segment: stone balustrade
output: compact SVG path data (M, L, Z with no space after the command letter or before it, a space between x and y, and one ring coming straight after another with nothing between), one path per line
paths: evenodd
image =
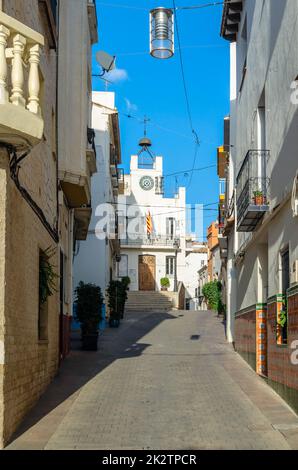
M40 57L41 47L44 46L44 37L39 33L13 18L0 11L0 114L2 107L3 114L5 113L8 118L9 122L5 123L3 115L0 124L2 133L3 127L7 126L8 130L13 128L9 114L10 114L8 106L14 106L26 112L41 118L40 95L41 84L40 81ZM34 137L37 138L41 128L39 121L38 132L33 130ZM20 135L22 134L21 123L20 121L15 128L20 128ZM29 125L24 131L24 134L28 134ZM16 118L18 119L15 108L13 108ZM22 113L22 119L24 119L24 113ZM29 120L31 127L33 123Z

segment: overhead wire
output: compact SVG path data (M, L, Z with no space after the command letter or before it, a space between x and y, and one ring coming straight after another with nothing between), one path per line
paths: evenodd
M187 6L179 6L175 7L175 10L195 10L218 6L226 4L233 3L233 0L225 0L223 1L216 1L203 4L199 5ZM150 10L150 8L143 7L131 5L122 4L118 4L103 2L99 2L98 5L103 6L111 7L113 8L117 8L132 9L142 11L146 11L146 12Z
M185 74L183 57L181 47L180 32L177 14L176 9L176 2L177 1L173 0L174 15L174 19L176 30L177 39L179 51L179 59L183 86L186 104L187 112L188 117L192 135L193 135L195 144L195 149L194 153L192 169L190 175L190 177L187 188L189 188L192 182L193 172L196 162L200 143L198 135L194 128L190 104L189 96L186 82L186 78Z
M210 2L205 4L192 6L188 6L182 7L176 6L176 2L177 1L173 0L173 6L174 20L176 29L178 46L180 66L184 93L185 97L187 113L190 127L193 138L195 143L195 147L192 168L185 172L178 172L173 175L180 174L190 172L190 176L188 184L187 189L191 186L199 149L200 141L197 133L193 126L193 122L189 97L186 81L185 71L181 45L180 32L177 14L177 10L182 10L199 9L219 5L226 3L230 3L230 1L214 2ZM131 5L109 4L111 3L100 2L100 4L104 6L119 7L142 10L147 10L146 8L140 7L136 7ZM132 118L137 120L140 122L144 121L128 113L118 112L128 118ZM177 134L180 134L176 132L159 125L159 124L152 122L155 126L159 128L168 132L172 132ZM182 137L188 138L187 136L181 134Z

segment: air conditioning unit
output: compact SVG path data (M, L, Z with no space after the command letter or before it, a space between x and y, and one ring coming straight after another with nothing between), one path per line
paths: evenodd
M291 284L295 284L298 283L298 260L295 260L293 263L291 275Z

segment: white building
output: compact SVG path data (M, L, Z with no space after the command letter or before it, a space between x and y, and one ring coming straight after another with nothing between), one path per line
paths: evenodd
M118 166L121 162L121 152L118 113L115 107L115 94L111 92L92 92L92 126L94 130L98 172L92 178L92 199L93 211L86 241L79 246L79 252L75 258L74 279L74 288L80 281L93 283L100 286L103 294L111 278L115 278L117 274L117 260L120 253L120 243L115 229L111 234L103 231L95 233L96 226L106 208L105 204L115 208L119 187L121 191L121 172Z
M296 41L292 39L298 37L298 2L255 1L225 2L222 20L221 35L231 42L230 111L230 150L227 160L227 212L223 235L227 240L227 332L229 341L234 341L237 349L259 374L265 376L273 387L288 399L294 408L298 411L298 382L297 367L291 360L292 349L297 336L298 274L298 212L297 173L298 169L297 146L298 107L297 95L298 77L298 61Z
M140 143L142 150L136 155L131 156L130 167L130 174L124 175L124 194L118 198L118 212L121 235L121 261L119 265L119 277L129 275L131 280L130 291L153 291L161 289L160 280L166 276L170 282L169 291L177 291L178 283L183 282L186 289L185 295L187 305L192 309L197 308L196 292L197 284L196 274L203 262L207 263L207 251L204 245L195 244L186 232L187 222L186 197L185 188L180 187L174 197L170 198L164 196L163 160L161 156L154 157L150 150L151 142L147 139L142 139ZM147 223L152 224L152 231L148 234Z
M207 310L207 304L203 294L203 289L204 285L208 283L208 267L207 265L203 265L198 271L198 290L197 294L198 300L198 310Z

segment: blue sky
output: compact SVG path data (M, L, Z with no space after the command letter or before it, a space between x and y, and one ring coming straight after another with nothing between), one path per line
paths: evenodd
M179 60L178 49L173 58L166 60L156 60L149 55L149 9L159 6L172 7L172 0L97 0L97 6L99 26L99 43L94 47L93 54L100 49L117 56L117 74L109 78L114 82L107 90L116 92L116 104L119 112L132 114L141 120L146 115L152 120L148 127L148 136L152 139L154 153L164 156L164 174L188 170L192 168L194 155L194 145L188 121ZM205 9L178 11L178 18L185 72L194 127L201 142L196 163L197 168L216 164L216 147L222 144L223 136L223 117L229 113L229 45L219 35L222 6L216 6ZM218 201L218 180L215 167L201 172L194 172L191 185L187 191L187 202L193 204L209 204ZM138 140L143 136L143 125L139 120L127 118L120 114L120 124L123 166L128 172L130 155L138 152ZM176 0L176 6L208 4L208 0ZM204 211L204 224L205 228L218 215L215 211ZM174 177L167 177L166 182L167 193L174 191L176 182ZM104 90L105 86L102 80L93 78L93 90ZM178 178L178 185L188 186L189 178L182 173ZM97 73L101 70L93 59L93 73Z

